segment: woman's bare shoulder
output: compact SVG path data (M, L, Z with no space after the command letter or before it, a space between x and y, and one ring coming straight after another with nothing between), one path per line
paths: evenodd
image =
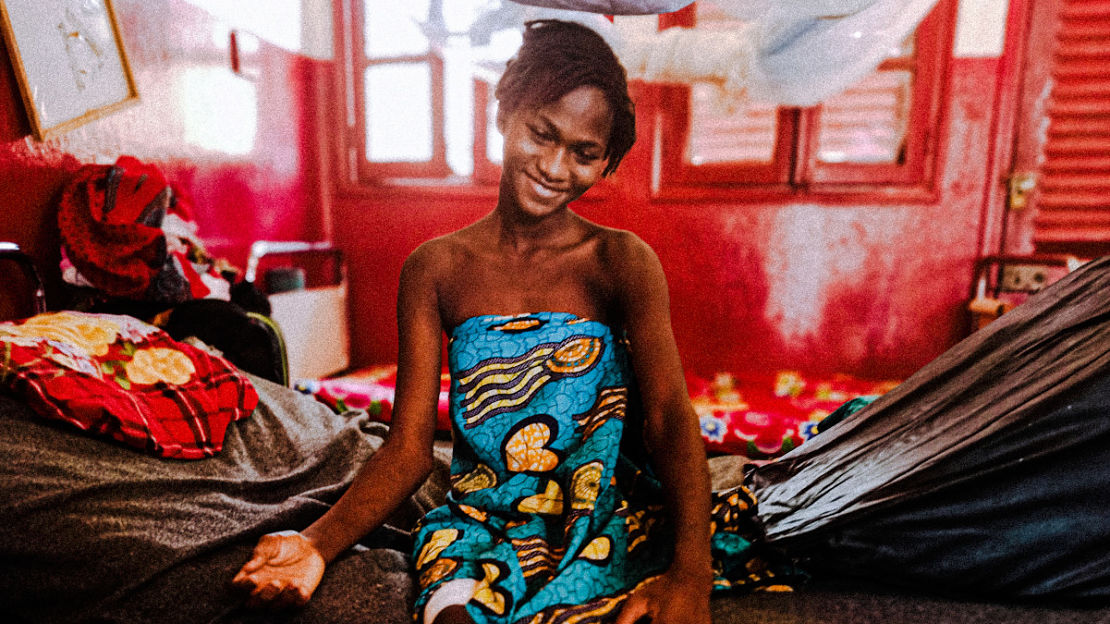
M435 289L438 284L449 277L451 267L457 263L457 259L460 253L460 246L453 233L425 241L412 251L405 260L401 271L402 288L407 284L415 286L420 284Z
M631 231L603 226L597 226L598 230L596 235L600 245L598 246L600 258L606 268L619 274L623 274L627 271L637 271L658 262L656 255L649 245L641 238Z
M443 267L448 267L457 262L460 258L470 254L475 247L475 234L471 226L430 239L422 243L414 250L410 254L406 260L406 264L415 264L426 268Z

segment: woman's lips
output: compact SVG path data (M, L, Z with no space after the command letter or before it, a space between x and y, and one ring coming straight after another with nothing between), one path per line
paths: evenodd
M529 176L529 178L533 191L539 196L545 198L552 199L566 192L562 189L551 187Z

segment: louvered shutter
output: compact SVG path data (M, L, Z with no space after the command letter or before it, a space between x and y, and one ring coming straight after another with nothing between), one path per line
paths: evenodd
M1049 122L1040 174L1039 190L1033 237L1038 249L1059 249L1070 244L1110 246L1110 0L1063 0L1052 66L1052 87L1047 111Z

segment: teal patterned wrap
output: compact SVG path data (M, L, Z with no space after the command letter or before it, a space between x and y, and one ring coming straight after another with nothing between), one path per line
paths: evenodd
M435 590L449 580L464 578L478 581L467 610L477 622L597 622L613 620L630 591L664 571L671 558L671 540L660 484L647 467L627 347L605 324L564 313L538 313L512 316L477 316L466 320L453 331L449 349L452 378L450 403L454 438L452 488L445 505L429 512L419 526L414 555L421 591L416 604L417 615ZM771 570L754 558L754 502L747 491L740 488L714 495L714 545L720 574L716 587L771 586L778 582Z

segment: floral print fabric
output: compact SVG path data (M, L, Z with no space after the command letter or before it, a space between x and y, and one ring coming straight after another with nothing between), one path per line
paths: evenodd
M420 523L413 555L421 591L416 604L417 619L430 596L446 582L463 578L477 583L466 609L478 623L611 622L631 591L664 571L669 564L672 544L660 485L647 467L626 346L603 324L560 312L516 316L482 316L468 319L452 332L449 355L452 378L450 401L454 438L452 486L445 505L429 512ZM717 588L773 586L779 583L771 567L752 561L757 547L754 500L742 489L716 496L714 510L714 552L728 561L717 566L732 579L718 578Z
M708 452L743 456L756 460L772 459L783 455L816 435L823 420L846 402L861 397L873 399L896 387L898 381L869 381L845 375L815 376L793 371L782 370L760 375L720 372L710 381L688 373L687 384L693 405L699 417L702 435Z
M196 460L220 452L227 424L251 414L259 399L249 381L228 362L187 344L176 342L160 329L127 316L70 312L42 314L22 321L0 323L0 387L24 399L43 417L62 421L94 434L108 437L159 456Z

